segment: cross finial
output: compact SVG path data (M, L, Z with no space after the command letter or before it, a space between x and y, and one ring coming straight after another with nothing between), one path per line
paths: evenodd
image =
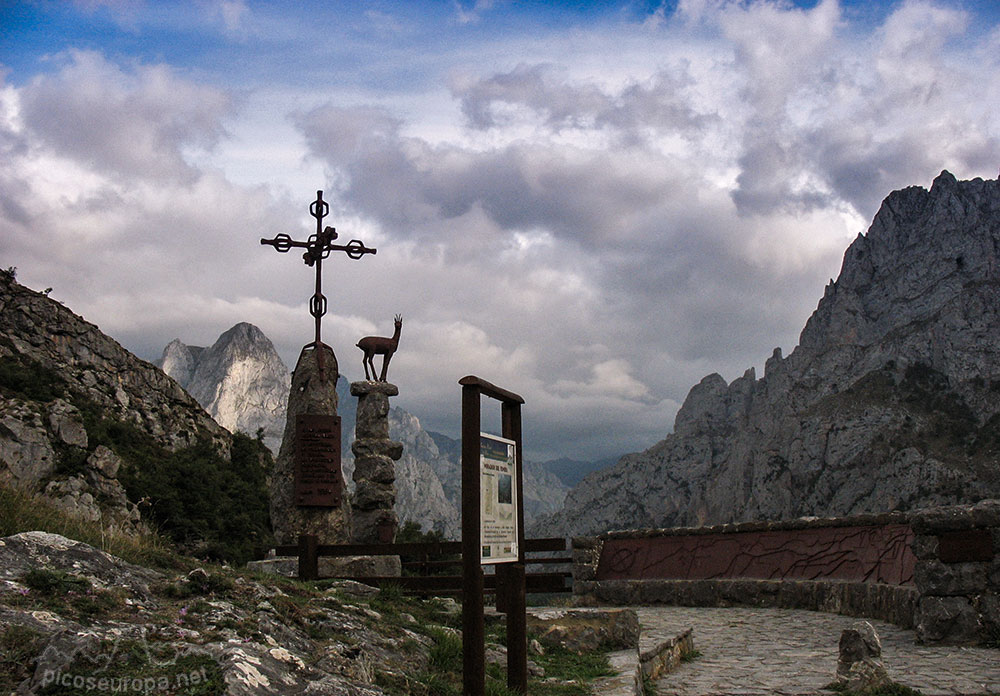
M293 248L305 248L303 256L305 264L316 269L315 291L310 300L310 313L315 319L315 345L321 378L325 379L323 367L323 344L321 340L321 320L327 309L327 298L323 295L321 281L322 261L329 256L331 251L344 251L350 259L359 259L366 254L376 254L376 249L367 247L361 242L355 239L344 245L332 244L338 235L333 227L323 227L322 221L329 211L329 204L323 200L323 192L319 190L315 201L309 207L310 214L316 219L316 232L308 237L306 241L296 241L286 234L278 234L272 239L260 239L261 245L270 245L283 254Z

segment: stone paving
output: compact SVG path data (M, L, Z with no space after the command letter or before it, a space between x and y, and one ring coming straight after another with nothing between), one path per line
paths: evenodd
M656 682L657 696L740 696L833 694L822 689L834 680L841 631L860 619L832 614L798 610L733 608L637 607L644 641L675 635L687 627L693 627L694 647L702 654ZM1000 693L1000 649L916 645L914 632L882 622L869 620L882 640L884 662L891 678L900 683L919 690L926 696L963 696Z

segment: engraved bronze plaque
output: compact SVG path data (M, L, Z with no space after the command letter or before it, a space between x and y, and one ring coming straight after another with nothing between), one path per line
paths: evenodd
M945 532L938 535L938 553L940 561L944 563L973 562L988 562L993 560L994 553L992 535L988 530L969 530L967 531L959 531Z
M340 507L343 491L343 479L341 467L341 420L340 416L301 414L296 419L295 485L295 501L298 506L323 507Z

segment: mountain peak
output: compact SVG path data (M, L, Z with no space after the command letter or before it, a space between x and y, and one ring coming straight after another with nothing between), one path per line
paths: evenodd
M1000 393L992 388L1000 379L1000 181L960 181L944 170L929 189L913 186L888 194L867 233L855 239L845 253L840 275L828 287L802 332L799 344L785 359L778 350L767 362L763 379L737 379L730 384L714 373L692 388L677 416L674 433L645 452L625 456L615 466L585 480L569 494L564 510L539 525L544 534L585 534L632 527L714 524L751 520L874 513L967 502L1000 495L1000 458L992 447L995 418L1000 417Z
M253 434L257 427L264 427L265 442L275 453L280 445L284 423L285 406L290 384L289 372L271 342L257 326L241 321L226 331L208 349L192 348L175 339L165 348L161 364L163 370L178 381L219 423L231 431L242 430Z

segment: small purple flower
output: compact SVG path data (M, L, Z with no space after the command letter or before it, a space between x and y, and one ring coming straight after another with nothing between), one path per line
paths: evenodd
M23 596L26 596L30 594L30 588L21 588L17 591Z
M188 608L189 607L185 606L181 608L179 612L181 616L186 616L187 614Z

